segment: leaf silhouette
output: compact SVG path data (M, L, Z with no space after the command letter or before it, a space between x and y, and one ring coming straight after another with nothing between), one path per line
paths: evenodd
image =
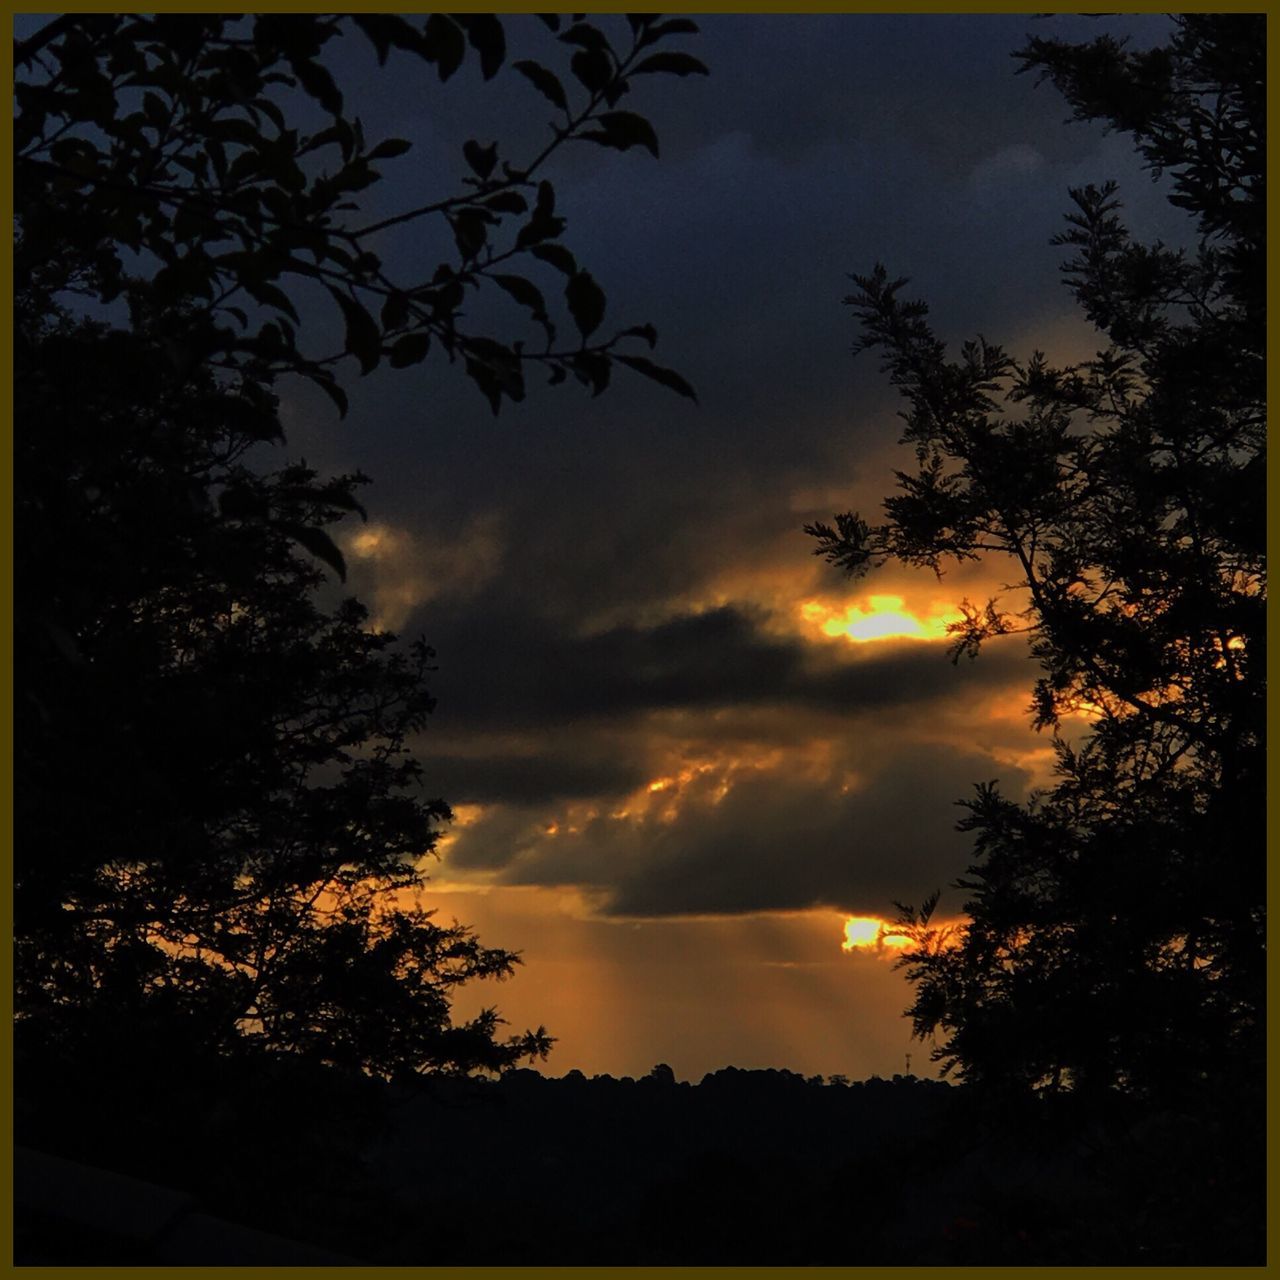
M565 291L565 298L572 316L584 340L598 328L603 319L606 303L605 294L588 271L579 271L570 278Z

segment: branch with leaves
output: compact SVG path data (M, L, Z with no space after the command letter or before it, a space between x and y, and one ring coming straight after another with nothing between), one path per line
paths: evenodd
M372 222L360 216L359 194L382 178L379 166L410 152L411 141L392 138L369 144L323 57L327 45L354 30L370 41L381 64L395 54L426 63L446 82L474 55L485 80L495 79L507 61L503 24L491 15L433 15L420 22L397 15L79 16L57 19L16 49L17 279L57 291L75 286L107 303L123 297L137 322L164 328L179 377L201 362L259 377L293 371L313 380L346 412L346 397L330 367L346 355L367 375L385 360L397 369L424 361L434 346L462 366L493 407L525 397L525 368L539 364L556 383L571 375L599 395L616 362L692 399L689 383L626 345L657 342L652 326L628 326L601 340L607 298L595 277L560 239L566 225L544 172L559 150L574 141L659 154L656 133L644 117L616 106L638 76L706 74L698 58L659 45L698 29L690 19L632 15L628 46L618 50L596 23L542 18L569 59L574 92L552 68L526 58L510 68L559 110L547 141L531 158L512 162L495 142L465 141L461 190ZM378 254L379 233L426 218L448 223L457 257L395 279ZM523 309L544 340L466 332L460 325L465 298L482 289L499 290ZM335 355L303 351L295 283L322 285L343 317L344 351ZM556 345L557 328L542 288L511 263L538 263L564 275L562 298L578 341ZM330 116L327 127L308 133L292 123L299 91Z

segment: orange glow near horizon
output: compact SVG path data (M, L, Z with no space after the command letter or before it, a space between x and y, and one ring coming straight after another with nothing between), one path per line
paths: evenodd
M887 639L935 640L947 638L947 626L959 617L952 605L933 603L928 614L919 614L908 609L904 596L892 594L879 594L866 597L864 608L854 604L836 608L817 600L807 600L800 605L801 618L811 626L816 624L824 635L833 638L843 636L852 643L859 643Z
M881 950L886 947L900 949L909 945L909 939L890 931L892 927L888 922L876 917L859 917L847 917L844 924L844 940L841 945L842 950L851 952L857 950Z

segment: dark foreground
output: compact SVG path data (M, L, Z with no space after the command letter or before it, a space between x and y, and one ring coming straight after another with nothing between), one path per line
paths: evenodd
M393 1089L298 1065L168 1063L151 1059L37 1070L19 1061L15 1136L35 1157L18 1164L15 1239L18 1264L263 1262L356 1260L383 1265L1207 1265L1264 1263L1262 1111L1243 1104L1152 1110L1128 1104L990 1105L962 1088L901 1076L846 1085L809 1082L791 1072L724 1069L693 1085L675 1082L664 1068L639 1081L514 1072L495 1083L444 1079ZM158 1187L115 1180L88 1225L78 1187L99 1186L82 1166L114 1170Z

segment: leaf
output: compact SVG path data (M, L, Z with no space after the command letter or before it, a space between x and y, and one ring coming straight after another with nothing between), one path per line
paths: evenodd
M655 131L647 119L631 112L616 111L601 114L597 119L604 129L578 135L583 139L624 151L637 144L646 148L656 158L659 153L659 145Z
M466 31L468 40L480 57L482 76L486 81L492 79L501 66L506 54L505 32L501 22L495 15L487 13L458 14L455 19Z
M633 336L643 338L651 350L656 346L657 334L655 327L650 323L625 329L620 336L625 337Z
M651 26L646 33L645 44L653 43L666 36L678 34L696 34L700 31L696 23L690 19L684 18L674 18Z
M257 153L251 150L244 150L235 159L230 166L228 173L226 187L231 188L238 188L246 178L258 171L260 159Z
M567 247L559 244L552 243L533 245L529 251L532 255L556 268L567 275L574 276L578 269L574 255Z
M465 355L466 371L489 400L495 414L499 413L501 397L504 393L512 400L518 402L524 399L525 392L520 360L514 351L491 339L474 338L467 341Z
M528 206L527 202L519 192L509 190L499 192L483 201L484 208L502 213L522 213L527 211Z
M296 322L300 322L300 318L291 300L283 290L268 282L243 279L244 288L255 300L264 305L272 306L288 315Z
M426 331L418 331L399 338L390 349L389 363L392 368L401 369L420 362L425 359L430 347L430 334Z
M387 14L358 14L353 14L353 20L375 46L380 67L385 64L389 49L394 46L426 56L425 43L421 34L402 16Z
M554 73L537 63L530 60L524 60L513 63L513 68L522 74L547 98L556 106L564 110L568 110L567 98L561 81Z
M399 329L407 322L410 312L410 301L407 294L395 290L386 297L381 312L381 323L384 331Z
M388 138L379 143L368 153L366 158L370 160L377 160L397 157L409 151L413 144L407 140L396 138Z
M563 231L565 226L564 219L554 217L555 193L551 183L545 180L539 183L534 212L529 222L517 233L516 248L521 249L538 242L553 239Z
M343 479L336 478L318 488L305 491L303 496L313 499L318 499L327 505L358 513L367 524L368 512L364 505L357 500Z
M340 418L345 418L349 408L349 402L344 390L338 384L332 374L327 371L313 368L304 371L311 381L331 399L338 410Z
M683 377L671 370L657 365L645 357L617 354L613 358L636 371L685 397L697 402L697 397L693 388Z
M590 92L594 94L602 90L613 78L614 72L612 63L609 57L603 50L595 49L587 50L581 49L572 56L570 64L571 69L578 80Z
M388 28L392 15L371 15L357 14L353 16L355 24L359 27L374 46L379 66L385 66L391 45L391 41Z
M619 77L614 79L603 91L604 100L611 107L615 107L622 97L630 91L630 85L628 80Z
M453 230L456 245L463 261L468 262L474 259L485 245L487 237L485 221L480 210L464 209L449 220Z
M359 301L335 288L330 287L329 291L342 310L346 327L345 340L345 350L356 356L361 366L361 374L367 374L379 365L381 354L381 337L377 324L369 313Z
M498 381L491 371L479 361L467 357L465 361L466 372L489 402L495 417L500 413L501 403L501 391Z
M319 102L324 109L334 116L340 116L343 108L343 97L329 71L322 65L309 59L301 58L289 60L291 67L305 91Z
M143 109L147 120L152 127L161 130L165 128L171 118L172 113L159 96L152 92L146 91L143 98Z
M588 271L578 271L570 278L565 290L565 298L572 316L584 340L599 326L603 319L606 302L604 293Z
M665 72L684 77L691 74L709 75L709 70L698 58L683 52L670 51L652 54L632 69L632 74Z
M609 384L611 373L611 362L609 357L599 352L584 352L575 356L572 361L572 367L575 375L583 384L591 387L593 397L601 395Z
M497 157L497 143L492 143L483 148L475 139L471 139L463 144L464 157L471 168L482 179L487 179L495 166Z
M545 300L540 290L532 283L523 277L511 275L495 275L491 277L494 283L510 295L514 300L530 309L535 316L547 314Z
M334 569L338 574L341 581L346 582L346 564L342 553L329 535L321 527L310 527L287 522L273 521L274 527L291 538L313 555Z
M424 32L425 56L437 65L440 80L444 82L456 72L465 57L466 43L462 30L453 21L441 14L431 14L427 20Z
M589 50L607 50L609 46L608 42L602 32L594 26L585 22L577 22L558 37L563 42L574 44Z

